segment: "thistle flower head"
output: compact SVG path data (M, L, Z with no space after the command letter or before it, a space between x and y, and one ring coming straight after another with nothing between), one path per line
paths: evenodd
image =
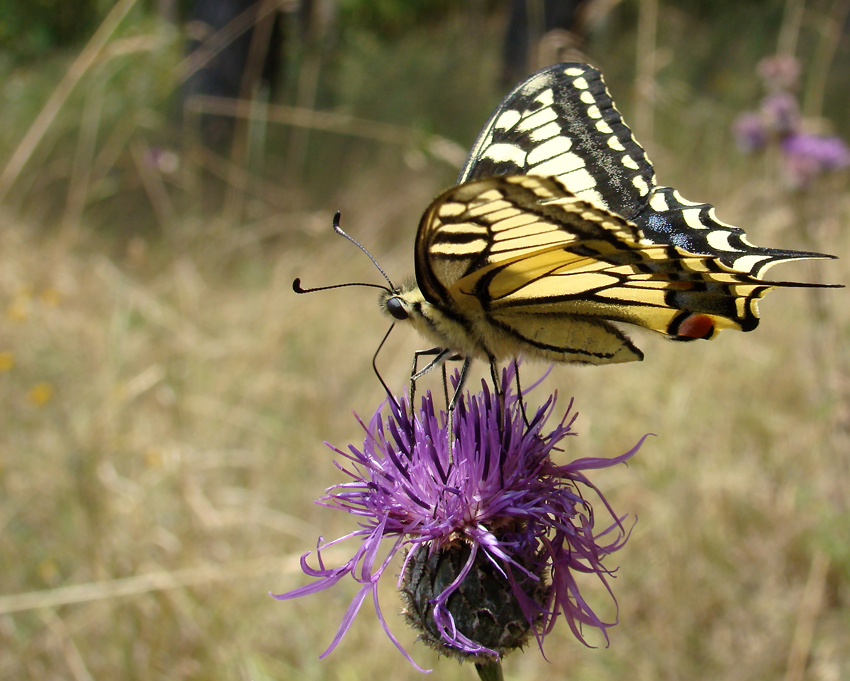
M850 166L850 149L840 137L812 134L805 131L812 127L812 121L802 117L797 97L791 92L799 85L800 65L795 58L788 56L772 56L759 62L758 71L769 94L763 98L758 112L745 112L736 119L732 130L741 151L750 152L762 150L772 142L778 146L783 169L788 186L795 189L801 189L811 184L819 175Z
M466 394L458 401L453 418L453 442L448 437L446 412L437 413L430 393L412 416L404 400L388 400L363 427L366 436L361 447L349 446L347 451L332 447L342 459L336 464L350 480L330 488L318 503L357 515L361 528L347 536L318 547L316 569L302 556L302 571L316 579L312 584L275 597L289 599L323 590L348 575L361 585L324 657L339 643L367 596L371 595L382 626L395 645L412 662L387 625L377 599L377 584L397 553L405 555L398 585L407 607L406 617L425 641L442 652L463 658L481 656L497 657L523 645L532 634L539 644L562 616L583 643L582 626L598 627L606 638L609 624L598 617L581 595L577 575L590 573L607 586L611 570L602 565L603 558L622 547L630 533L583 471L616 465L634 455L644 440L618 458L583 458L561 466L549 456L571 432L575 416L568 411L549 431L546 427L556 404L552 395L526 425L519 396L511 390L516 368L512 366L502 374L501 398L485 385L477 395ZM350 560L336 568L325 568L321 551L345 539L360 540ZM593 509L583 495L583 487L595 492L610 520L599 530Z

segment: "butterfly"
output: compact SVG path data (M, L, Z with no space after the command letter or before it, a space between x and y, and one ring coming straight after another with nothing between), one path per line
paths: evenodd
M415 244L415 282L399 287L391 286L381 294L380 305L394 320L406 321L437 347L416 354L435 356L414 378L451 357L464 359L457 394L473 358L489 361L495 382L497 362L518 357L595 365L643 360L643 355L620 325L640 326L679 341L715 338L722 329L752 330L758 325L758 301L772 288L826 285L763 280L762 275L772 266L785 261L835 257L816 253L758 247L749 243L743 230L719 221L711 204L687 202L672 188L657 185L652 165L619 114L598 70L587 64L567 63L546 67L521 83L499 104L476 141L454 187L437 196L421 218Z

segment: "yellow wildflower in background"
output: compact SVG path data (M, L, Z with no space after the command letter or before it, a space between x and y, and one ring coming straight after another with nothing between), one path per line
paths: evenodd
M150 468L160 468L164 463L164 456L162 450L159 448L148 448L144 453L144 460L146 465Z
M59 304L63 297L59 290L53 287L49 287L40 292L39 298L42 303L49 306L55 306Z
M37 567L38 572L42 579L49 585L54 586L58 584L61 579L58 563L54 558L48 557L40 562Z
M51 384L44 382L40 382L32 387L27 394L27 400L35 406L42 406L51 400L54 395L54 390Z
M19 322L26 320L29 314L29 297L17 296L9 305L6 310L6 316L10 321Z
M0 351L0 372L5 372L11 370L14 366L14 359L13 354L9 351Z

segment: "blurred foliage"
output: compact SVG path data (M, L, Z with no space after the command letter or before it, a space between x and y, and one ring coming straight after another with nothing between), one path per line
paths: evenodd
M51 50L65 48L81 42L90 35L110 3L105 0L31 0L0 0L0 43L6 56L14 61L28 61L39 57Z
M383 38L399 37L414 28L429 24L439 23L447 13L458 10L458 4L452 0L422 0L418 2L400 2L396 0L339 0L339 18L343 26L358 26Z
M353 29L366 31L382 39L395 39L415 30L440 24L453 15L486 12L508 4L497 0L477 0L461 4L451 0L420 0L413 2L394 0L339 0L339 17L341 25Z
M672 8L685 11L705 19L713 20L738 13L742 8L746 11L753 9L757 10L764 14L774 14L782 10L786 4L784 0L663 0L663 4L659 3L663 9Z
M75 181L87 183L87 206L96 210L115 199L127 210L131 188L140 186L139 170L130 153L135 139L161 139L169 135L177 83L175 70L182 48L179 36L173 29L140 13L117 30L109 46L72 91L33 150L31 158L17 182L18 189L9 200L11 206L27 206L37 221L47 226L57 226L67 208ZM9 157L61 78L68 60L50 50L39 62L8 71L0 86L5 124L0 131L0 156ZM113 230L116 215L101 210L100 215ZM149 214L149 203L145 201L143 215Z

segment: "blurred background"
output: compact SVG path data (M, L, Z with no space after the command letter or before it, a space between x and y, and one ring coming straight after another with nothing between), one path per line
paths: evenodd
M277 602L269 596L307 583L297 559L317 543L355 530L354 520L311 503L341 478L324 440L341 447L363 440L352 410L368 418L383 398L370 362L387 325L368 289L349 289L296 297L290 285L297 275L309 286L382 279L362 254L330 230L334 211L397 283L413 275L412 245L420 215L433 197L452 184L467 151L493 108L517 81L543 64L580 57L600 67L621 112L653 159L660 183L674 186L688 199L716 204L720 219L745 228L754 244L832 253L844 259L777 268L777 278L847 284L850 219L849 175L850 5L846 0L468 0L206 0L1 0L0 10L0 677L20 679L319 679L420 678L389 642L368 605L333 655L319 661L356 590L352 582L297 601ZM563 625L546 640L547 662L534 646L505 660L510 679L850 679L850 375L850 311L844 290L779 290L762 302L762 325L750 335L728 332L710 343L676 344L635 331L647 360L633 366L557 367L529 402L558 389L563 409L573 396L580 415L563 459L621 454L647 432L656 433L630 463L593 478L617 511L638 519L612 584L621 606L610 647L584 648ZM419 663L446 679L474 679L474 670L437 657L406 631L391 578L381 601L391 627ZM399 328L377 358L384 379L400 392L419 339ZM605 618L618 614L592 580L586 593ZM354 547L341 547L327 562L346 561ZM526 366L526 384L546 367Z

